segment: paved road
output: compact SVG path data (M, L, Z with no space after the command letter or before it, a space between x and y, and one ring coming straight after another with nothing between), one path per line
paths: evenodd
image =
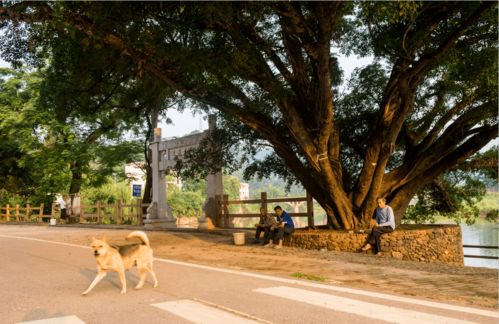
M329 323L497 323L498 315L492 311L439 303L349 288L341 285L325 285L307 281L301 281L161 259L156 259L155 268L159 282L159 288L153 288L150 279L142 290L137 291L132 288L139 279L135 270L127 272L128 292L125 296L119 293L119 281L115 274L109 275L86 297L80 295L95 276L96 268L91 250L86 247L25 237L22 233L3 229L0 235L0 323L135 323Z

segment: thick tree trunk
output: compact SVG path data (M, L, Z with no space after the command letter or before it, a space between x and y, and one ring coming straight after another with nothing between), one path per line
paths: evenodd
M146 162L145 168L146 174L146 180L142 202L145 203L150 203L152 200L152 171L150 158L152 154L148 144L154 140L154 134L153 130L158 126L158 111L152 111L150 118L146 117L148 126L144 150L144 158Z
M66 208L70 210L70 214L73 214L74 209L73 208L75 195L79 193L81 187L82 181L82 174L79 163L76 161L74 161L70 163L71 176L72 175L69 191L70 200L70 204L71 205Z
M82 181L82 174L79 163L76 161L74 161L70 163L70 168L72 177L69 189L69 194L72 195L79 193L81 187Z

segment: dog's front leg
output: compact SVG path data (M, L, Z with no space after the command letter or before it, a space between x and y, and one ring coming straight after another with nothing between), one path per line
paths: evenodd
M118 271L118 273L122 288L121 293L121 294L125 294L126 292L126 281L124 268L122 271Z
M106 272L104 271L99 271L97 275L86 291L82 292L82 295L86 295L106 276Z

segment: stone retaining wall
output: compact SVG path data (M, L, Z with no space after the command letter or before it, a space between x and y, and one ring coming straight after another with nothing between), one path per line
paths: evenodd
M464 262L461 232L460 226L454 225L402 225L393 232L388 234L383 234L381 239L383 254L392 257L403 260L411 260L425 262L435 262L463 266ZM324 249L335 251L358 252L367 240L369 234L350 231L314 230L297 230L294 234L286 238L284 244L288 246L319 250Z

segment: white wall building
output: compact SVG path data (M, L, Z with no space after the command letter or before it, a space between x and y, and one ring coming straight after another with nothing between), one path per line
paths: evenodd
M249 184L247 183L240 182L240 186L239 190L240 196L240 200L248 200L250 197L249 188Z

